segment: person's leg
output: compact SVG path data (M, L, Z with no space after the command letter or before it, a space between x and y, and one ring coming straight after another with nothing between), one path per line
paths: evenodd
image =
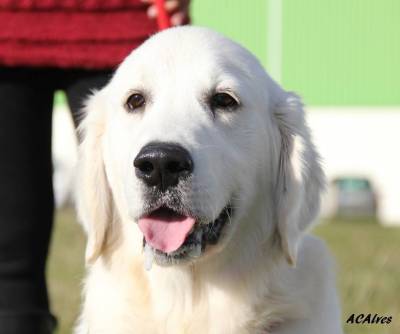
M78 126L83 116L83 109L85 101L90 95L94 90L98 90L105 86L111 78L112 72L111 70L98 71L94 70L93 71L87 70L77 70L68 72L68 79L66 84L65 91L67 96L69 107L70 107L75 126L76 127Z
M0 334L50 334L55 325L55 319L50 315L45 276L45 267L53 219L53 200L51 150L51 120L53 89L45 86L43 72L20 69L8 69L0 68Z

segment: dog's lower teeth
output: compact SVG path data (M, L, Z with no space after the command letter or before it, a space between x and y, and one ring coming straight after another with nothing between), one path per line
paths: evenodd
M145 270L150 271L152 267L152 265L154 258L154 253L150 245L146 243L145 247L144 248L144 260L145 258L144 264Z

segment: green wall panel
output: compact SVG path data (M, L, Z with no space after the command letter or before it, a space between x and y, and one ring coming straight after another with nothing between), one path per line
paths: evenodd
M400 105L400 0L220 0L192 0L192 15L194 24L210 27L232 38L245 46L256 55L264 66L268 67L272 76L280 80L285 88L298 92L309 105L383 106ZM275 8L281 6L282 17L277 17L268 12L271 8ZM280 24L280 29L275 27L269 31L273 36L268 36L268 30L271 24Z
M265 0L192 0L192 5L191 9L193 24L197 25L206 26L222 33L243 45L256 55L261 62L265 65L266 61L266 9L267 1Z
M300 93L308 104L317 105L400 105L400 0L283 0L283 22L282 79L284 86Z

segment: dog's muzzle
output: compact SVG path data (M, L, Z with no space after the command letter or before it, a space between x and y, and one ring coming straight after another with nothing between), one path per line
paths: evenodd
M158 264L167 265L199 257L206 249L208 245L214 245L218 243L224 227L232 215L232 207L229 203L223 208L217 218L210 222L200 215L191 207L192 203L185 197L190 191L190 183L194 168L194 164L189 152L183 147L177 144L161 142L152 142L142 148L134 161L135 173L138 179L142 181L146 202L143 213L138 219L138 225L144 236L143 241L144 248L148 257L154 256Z

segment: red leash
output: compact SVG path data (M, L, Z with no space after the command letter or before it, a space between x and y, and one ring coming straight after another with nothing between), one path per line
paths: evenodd
M165 8L165 0L155 0L155 2L157 10L157 21L158 27L160 31L171 27L170 17Z

